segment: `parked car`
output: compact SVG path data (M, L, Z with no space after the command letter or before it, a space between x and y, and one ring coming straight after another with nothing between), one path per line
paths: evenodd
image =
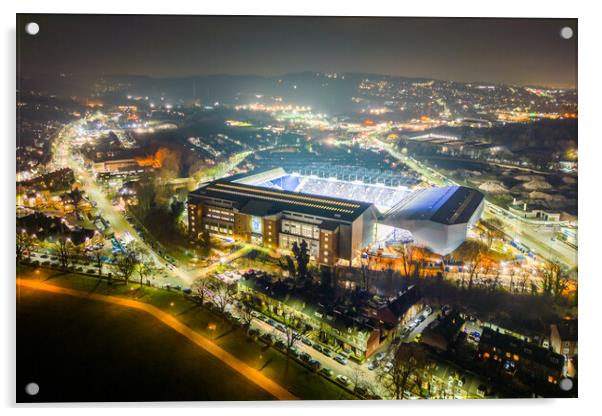
M313 359L310 359L308 363L312 368L314 371L318 371L321 367L321 363L317 360Z
M375 360L372 360L368 365L368 369L371 371L375 369L379 366L379 362Z
M325 367L324 367L319 371L324 375L330 377L332 377L334 374L333 370L329 368Z
M317 343L314 343L313 346L314 349L320 352L324 351L323 350L321 346Z
M349 384L349 378L343 375L338 375L336 378L337 381L345 386Z
M323 354L328 357L332 357L333 356L333 352L327 348L323 348L322 351Z
M389 361L383 367L383 371L387 373L393 368L393 363Z
M360 396L364 397L368 394L368 390L363 386L359 385L355 387L354 392Z
M348 364L348 360L347 358L340 355L338 355L334 357L334 360L338 362L343 365L347 365Z
M309 346L313 346L313 344L308 338L304 337L301 340L304 344Z
M374 359L378 361L382 360L386 355L386 353L382 351L376 354Z

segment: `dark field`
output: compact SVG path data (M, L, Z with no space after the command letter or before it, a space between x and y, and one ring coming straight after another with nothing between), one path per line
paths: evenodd
M271 395L244 378L180 335L142 312L88 300L36 291L21 287L17 301L17 402L128 401L146 401L261 400L274 399ZM28 382L36 382L41 387L37 396L28 396L23 389Z

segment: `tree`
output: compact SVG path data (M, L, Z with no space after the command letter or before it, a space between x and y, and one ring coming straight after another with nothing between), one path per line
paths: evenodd
M144 283L144 279L152 275L157 270L147 249L141 246L136 246L132 247L133 251L133 255L135 256L136 260L135 268L140 280L140 286L142 287Z
M136 270L138 274L140 281L140 287L142 287L145 279L148 280L147 278L157 271L157 269L152 262L148 258L145 260L139 260L137 264Z
M135 270L138 263L138 260L134 253L130 251L130 252L115 254L114 257L114 263L119 277L123 279L127 285L129 281Z
M285 326L286 346L287 355L290 355L290 352L296 343L298 341L311 329L292 314L285 314L283 322Z
M371 275L370 275L368 267L366 265L362 264L360 270L360 285L362 289L368 291L370 287L371 281Z
M92 251L92 259L98 270L99 277L103 276L102 275L103 261L103 255L102 248L98 249L96 249Z
M394 398L403 400L405 391L420 391L420 387L422 383L423 370L427 367L428 362L425 351L416 343L402 343L394 353L392 361L392 367L387 373L382 370L379 371L379 378L385 387L390 391Z
M558 298L562 296L563 292L566 288L569 280L567 271L556 259L547 263L544 268L542 275L543 279L543 290L545 294Z
M295 256L297 263L297 272L298 278L303 279L307 277L308 271L308 265L310 257L308 250L308 245L306 241L302 240L300 244L296 242L293 243L292 250Z
M503 228L503 223L497 218L492 218L488 220L481 220L481 224L483 225L484 229L484 235L486 239L488 249L492 247L494 241L499 238L503 238L504 234L502 230Z
M34 246L35 241L34 237L30 236L24 229L16 233L16 251L17 261L21 261L24 255L27 255L28 260L31 256L31 252Z
M80 204L83 199L83 192L78 188L76 188L70 192L69 196L74 206L74 209L76 214L80 212L79 204Z
M223 281L215 279L211 284L212 297L211 298L212 303L213 303L222 315L225 311L227 306L233 299L236 293L236 288L234 284L229 284Z
M488 251L488 246L480 240L470 239L465 241L454 252L454 257L458 258L464 262L468 267L467 273L469 277L468 288L471 289L473 285L474 280L478 275L478 271L486 259L486 254Z
M291 350L295 345L304 335L308 333L311 328L303 323L292 314L285 314L284 319L286 343L286 353L287 357L285 371L285 378L287 378L289 369L289 363L291 355Z
M239 309L239 316L241 320L243 328L244 328L246 333L248 333L249 329L250 329L253 318L253 311L251 307L243 303Z
M211 281L207 278L200 278L198 279L197 279L193 282L192 289L196 294L200 300L200 304L202 305L204 304L205 296L207 295L207 291L210 286Z
M211 237L208 229L204 228L199 234L198 244L199 252L199 256L206 258L210 256L211 250Z
M399 255L401 263L401 269L400 271L403 277L408 278L411 276L413 268L412 267L414 263L413 258L414 250L414 246L409 243L402 243L404 244L395 245L394 249Z
M65 237L59 237L57 241L54 246L57 253L58 259L60 264L63 269L67 269L72 261L74 253L73 245L70 239Z

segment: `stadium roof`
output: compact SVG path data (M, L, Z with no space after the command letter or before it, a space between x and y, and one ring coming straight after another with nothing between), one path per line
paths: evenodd
M484 198L482 193L473 189L461 186L447 186L449 187L423 189L415 192L403 200L389 211L383 218L386 223L405 220L428 220L446 225L450 225L467 223Z
M233 201L238 204L238 209L251 215L265 216L284 211L291 211L341 221L353 221L373 206L372 204L348 200L266 188L238 183L233 183L230 178L205 183L198 189L192 192L190 196L206 197Z

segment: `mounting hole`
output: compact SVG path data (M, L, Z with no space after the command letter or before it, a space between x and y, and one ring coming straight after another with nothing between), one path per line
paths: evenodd
M567 40L572 38L574 33L572 28L567 26L562 28L561 27L560 34L562 38Z
M35 35L39 32L40 28L38 24L34 22L30 22L26 24L25 29L26 33L33 36L34 35Z
M570 391L573 387L573 382L572 380L568 378L563 378L565 379L560 380L559 386L561 390L566 391Z
M29 383L25 386L25 391L28 395L33 396L37 395L40 389L38 384L33 382Z

